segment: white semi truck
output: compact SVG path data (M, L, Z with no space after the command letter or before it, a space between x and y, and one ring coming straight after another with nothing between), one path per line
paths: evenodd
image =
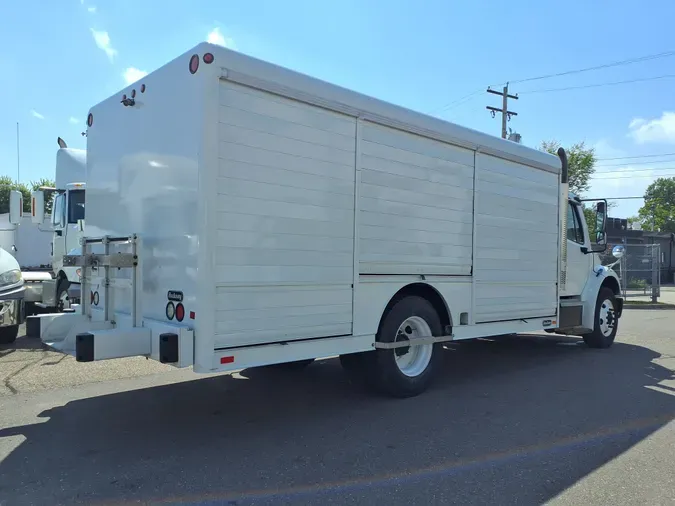
M39 315L36 325L44 342L85 362L140 355L205 374L282 363L298 368L319 357L339 355L343 365L389 395L410 396L424 391L441 365L442 342L543 330L581 336L590 348L609 348L615 339L622 310L618 278L611 268L601 266L596 253L605 249L605 201L597 204L597 237L590 237L579 198L568 194L566 155L562 149L557 157L371 98L205 42L91 109L87 121L87 219L81 252L64 258L64 265L82 269L82 304L75 313Z
M39 285L39 295L33 294L31 301L35 298L35 304L41 308L62 311L80 300L80 268L65 266L62 259L70 252L78 252L80 245L80 240L83 234L85 195L86 150L68 148L64 140L59 137L57 141L59 146L56 156L55 175L55 188L42 188L32 193L31 212L32 222L41 227L45 222L45 200L53 198L50 220L53 233L51 252L52 274L46 279L42 279Z
M19 326L25 321L25 298L26 292L21 269L19 263L12 253L0 247L0 345L13 343L18 336ZM21 191L10 191L10 205L9 222L13 224L20 223L23 203Z

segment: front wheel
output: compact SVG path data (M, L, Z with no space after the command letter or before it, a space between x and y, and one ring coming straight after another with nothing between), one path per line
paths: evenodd
M0 344L9 344L13 343L16 339L18 335L19 327L17 324L12 326L0 327Z
M70 300L68 294L68 290L70 283L66 278L62 278L57 285L57 294L56 305L57 312L63 312L71 307Z
M369 372L370 380L378 390L395 397L410 397L420 394L428 388L440 366L439 362L442 358L440 343L430 343L389 349L378 349L372 353L373 363ZM408 296L397 302L385 316L376 338L377 342L390 343L408 342L412 344L417 339L425 337L442 335L442 327L440 318L433 306L425 299L418 296Z
M594 322L594 328L592 332L582 336L586 344L591 348L609 348L614 342L618 329L618 318L616 315L617 302L614 292L608 288L604 287L600 289L596 303Z

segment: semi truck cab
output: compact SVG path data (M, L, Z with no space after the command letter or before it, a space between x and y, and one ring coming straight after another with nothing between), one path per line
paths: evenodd
M61 310L69 308L72 303L80 300L80 268L64 266L63 257L80 247L80 240L84 232L85 206L85 194L86 150L69 148L62 139L58 138L59 150L57 150L55 188L42 188L32 193L31 211L33 223L42 224L45 219L45 201L53 195L51 222L54 230L52 245L52 265L53 279L44 283L41 307L53 307Z

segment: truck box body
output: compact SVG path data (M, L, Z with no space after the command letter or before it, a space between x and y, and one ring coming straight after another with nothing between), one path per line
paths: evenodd
M384 308L399 287L422 279L436 288L448 305L452 325L482 326L497 322L555 317L558 309L560 161L551 155L397 107L214 45L202 44L93 108L87 139L86 235L138 236L138 281L131 284L128 271L120 270L109 296L114 298L112 312L119 325L128 320L132 304L137 304L136 326L152 322L194 329L195 370L216 370L219 366L213 351L252 345L352 335L374 335ZM184 304L185 316L181 322L167 317L168 302ZM102 291L90 308L94 314L104 305ZM121 100L134 96L135 104L126 107ZM157 335L153 335L153 356L157 356ZM100 280L92 278L92 297Z

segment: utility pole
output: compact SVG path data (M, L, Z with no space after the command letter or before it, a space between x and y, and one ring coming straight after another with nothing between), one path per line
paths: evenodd
M517 100L519 96L508 94L508 83L506 83L501 93L488 87L487 92L493 94L502 96L502 109L489 106L485 106L490 112L493 118L496 116L496 113L502 113L502 133L501 135L503 139L507 139L507 121L511 119L511 116L517 116L518 113L508 110L508 98Z
M19 183L20 177L20 154L19 133L19 122L17 122L16 127L16 138L17 160L17 184Z

